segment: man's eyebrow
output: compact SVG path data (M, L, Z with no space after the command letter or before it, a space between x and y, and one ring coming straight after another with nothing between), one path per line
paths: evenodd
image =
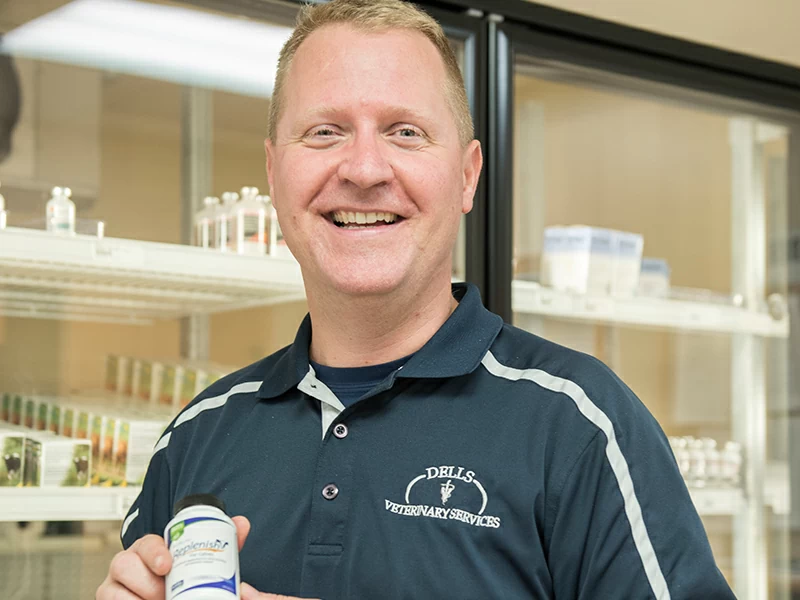
M315 123L320 122L347 120L351 117L351 109L346 107L340 108L325 106L310 108L301 114L297 121L297 125L301 127L309 126ZM413 123L417 123L434 124L433 116L422 111L410 107L398 106L386 106L379 109L382 116L385 119L398 122L403 121Z

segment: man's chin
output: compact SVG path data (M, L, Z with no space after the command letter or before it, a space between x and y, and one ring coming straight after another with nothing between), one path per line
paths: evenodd
M333 292L340 295L351 296L353 299L386 296L390 295L401 289L403 282L403 278L399 276L391 276L385 275L378 277L374 276L361 276L339 277L328 279L326 286Z

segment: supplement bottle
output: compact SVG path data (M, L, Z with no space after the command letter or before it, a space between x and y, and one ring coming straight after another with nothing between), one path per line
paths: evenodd
M204 200L204 208L195 214L194 223L195 236L194 241L195 245L204 248L213 248L217 241L217 236L216 232L217 224L216 219L219 206L219 199L215 197L206 197Z
M217 212L216 220L217 228L217 242L216 246L220 251L225 252L235 249L233 234L233 224L235 217L234 208L239 197L236 192L224 192L221 197L222 203Z
M74 202L70 200L71 192L70 188L53 187L52 192L52 196L46 206L46 219L47 231L61 235L74 235L75 231L76 211Z
M241 192L241 198L234 207L234 237L235 250L238 254L257 255L266 255L266 231L267 209L257 187L242 187Z
M163 535L173 559L171 571L165 578L166 600L238 600L240 596L240 583L236 524L226 515L224 503L211 494L197 494L184 497L174 506L175 516L166 527Z

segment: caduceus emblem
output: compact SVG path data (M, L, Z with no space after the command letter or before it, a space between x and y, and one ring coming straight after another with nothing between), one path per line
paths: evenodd
M447 503L455 487L451 482L452 481L448 479L446 483L441 484L441 495L442 503L445 504Z

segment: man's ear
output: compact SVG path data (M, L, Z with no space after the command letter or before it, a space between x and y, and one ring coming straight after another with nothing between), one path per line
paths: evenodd
M274 147L270 139L266 138L264 143L266 160L266 172L269 186L271 203L275 206L274 185Z
M464 150L462 166L463 177L462 200L462 213L467 214L472 210L474 198L479 180L483 162L481 143L477 140L473 140Z

